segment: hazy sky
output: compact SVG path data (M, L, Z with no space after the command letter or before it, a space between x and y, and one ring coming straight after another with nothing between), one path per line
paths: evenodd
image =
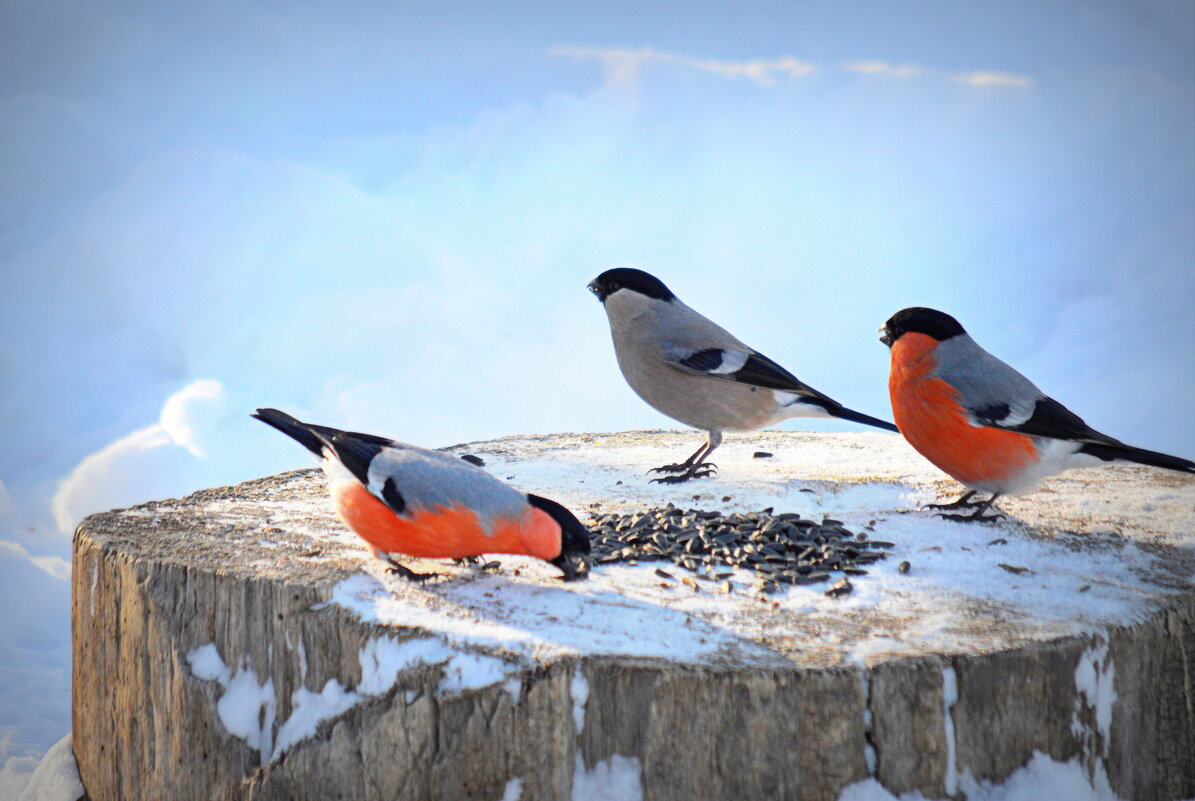
M1189 2L627 3L579 5L371 3L73 3L11 0L0 8L0 414L0 598L8 606L43 610L43 620L0 622L0 759L39 753L69 729L68 534L85 513L308 464L301 449L246 416L258 404L431 446L513 433L604 430L674 425L638 401L618 375L603 314L584 284L608 266L633 264L657 274L681 297L827 394L868 413L888 418L886 352L875 331L898 308L927 304L953 313L985 347L1013 364L1098 429L1137 445L1195 457L1195 6Z

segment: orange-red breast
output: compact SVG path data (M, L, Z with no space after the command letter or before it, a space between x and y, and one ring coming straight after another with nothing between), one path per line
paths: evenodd
M277 409L259 409L253 416L290 436L320 458L337 511L344 522L391 565L391 570L411 579L427 579L427 574L416 574L388 558L392 552L417 557L457 559L491 553L531 555L549 562L562 570L566 580L584 578L588 572L589 539L587 530L569 510L552 500L514 490L480 468L455 457L374 436L303 423Z
M971 489L952 504L930 506L937 509L971 508L972 515L943 515L954 520L993 520L983 514L998 496L1030 491L1044 478L1067 469L1097 465L1111 461L1127 461L1195 474L1195 461L1128 446L1091 428L1082 419L1042 392L1024 376L980 347L953 317L930 308L915 307L902 310L888 320L879 339L891 349L889 388L896 425L911 445L935 465ZM977 491L992 494L986 502L969 501Z

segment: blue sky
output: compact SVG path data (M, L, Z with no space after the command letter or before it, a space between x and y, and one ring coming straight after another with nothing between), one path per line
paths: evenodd
M927 304L954 313L978 340L1101 430L1136 445L1195 456L1195 314L1195 7L1188 2L858 3L528 5L367 3L16 3L0 8L0 421L8 435L0 457L0 593L9 605L43 609L39 624L0 623L0 759L39 753L69 728L68 534L84 513L305 465L303 452L246 416L258 404L431 446L507 434L672 425L633 396L617 374L602 310L583 287L608 266L632 264L656 273L684 299L824 392L859 410L888 417L886 352L874 332L898 308Z

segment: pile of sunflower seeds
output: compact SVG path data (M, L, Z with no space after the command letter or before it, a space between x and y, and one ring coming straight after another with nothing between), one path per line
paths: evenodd
M894 543L870 540L866 532L873 529L873 520L858 535L846 529L841 521L825 517L820 523L793 513L775 514L771 507L758 512L736 512L725 515L717 511L683 510L670 504L666 507L625 514L594 514L591 526L592 561L596 564L658 560L667 560L697 573L697 577L716 583L723 592L732 592L731 573L718 571L719 567L750 568L759 575L758 592L771 593L781 589L781 585L805 585L828 581L832 570L845 574L825 594L835 597L852 592L848 576L867 575L866 566L885 558ZM671 574L657 569L660 579L675 580ZM691 577L680 580L697 591L698 587Z

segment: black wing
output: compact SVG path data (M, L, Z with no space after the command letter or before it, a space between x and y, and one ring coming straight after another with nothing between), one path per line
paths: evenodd
M977 421L988 426L1039 437L1114 445L1123 444L1091 428L1080 418L1060 403L1049 397L1043 397L1037 400L1032 414L1028 419L1020 423L1009 425L1002 422L1010 414L1008 404L992 404L983 408L970 410Z

